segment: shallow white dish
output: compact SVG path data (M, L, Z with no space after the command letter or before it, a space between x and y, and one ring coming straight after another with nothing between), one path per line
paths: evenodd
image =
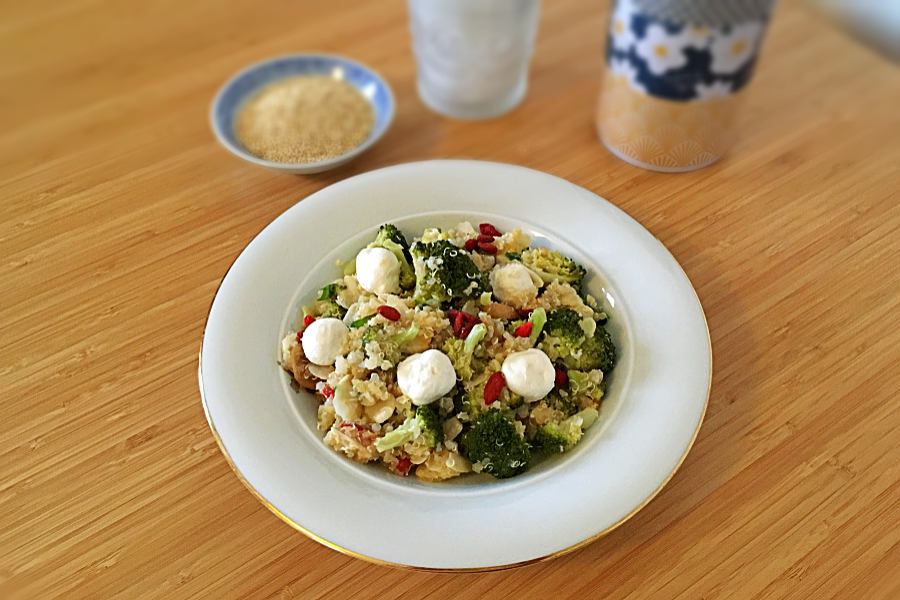
M571 551L620 525L653 498L678 469L697 435L707 405L711 375L711 348L704 314L687 276L661 243L624 212L590 192L558 178L521 167L474 161L433 161L386 168L345 180L310 196L278 217L247 246L223 279L210 310L201 350L200 385L204 406L215 437L238 476L263 503L291 525L332 548L372 561L414 568L480 570L521 564ZM495 224L501 231L521 226L535 244L556 247L583 262L592 276L585 284L596 297L603 298L611 318L609 328L621 352L598 421L572 452L546 460L516 478L500 481L484 475L462 477L441 485L396 477L373 465L358 466L325 446L315 425L315 400L290 390L288 376L276 363L279 339L296 326L297 308L310 300L316 289L337 275L334 259L352 257L385 221L398 224L409 237L430 225L451 226L462 218Z

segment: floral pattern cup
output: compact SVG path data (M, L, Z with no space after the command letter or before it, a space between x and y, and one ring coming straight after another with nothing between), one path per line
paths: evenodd
M664 172L690 171L713 163L723 155L733 140L732 122L740 91L751 79L765 28L774 0L617 0L611 17L607 51L607 66L597 114L597 125L600 139L614 155L636 166Z

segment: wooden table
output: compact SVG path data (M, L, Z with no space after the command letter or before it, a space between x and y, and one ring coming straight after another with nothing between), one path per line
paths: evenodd
M636 169L614 158L598 143L592 126L609 1L545 0L528 99L510 115L485 123L452 122L428 111L416 97L405 7L401 0L124 2L6 3L0 8L0 398L0 598L17 589L26 598L410 598L473 599L485 597L651 599L900 598L900 167L900 70L785 0L777 12L742 113L739 143L723 162L677 177ZM610 535L561 558L512 570L477 575L409 572L366 563L321 546L292 529L254 499L228 467L204 418L197 386L197 352L209 304L225 271L248 242L277 215L323 186L387 165L441 157L467 157L520 164L558 175L598 193L634 216L670 249L689 275L707 312L714 350L714 381L705 424L683 467L655 501ZM397 121L377 147L347 167L315 177L285 176L243 163L216 145L206 119L212 94L231 73L263 57L303 50L329 51L360 59L384 73L398 95Z

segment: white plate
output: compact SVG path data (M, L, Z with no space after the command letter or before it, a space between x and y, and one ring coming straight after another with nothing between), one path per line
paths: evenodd
M242 252L223 280L211 307L202 344L200 385L207 416L217 440L241 480L270 509L299 530L333 548L371 561L409 567L440 569L490 569L525 563L571 551L623 523L655 496L681 464L698 432L707 405L711 375L711 348L704 314L688 278L664 246L629 216L596 195L556 177L520 167L475 161L433 161L392 167L353 177L308 197L272 222ZM557 248L582 261L593 276L585 283L594 296L604 299L611 318L609 328L621 351L598 422L572 452L546 460L516 478L499 481L485 475L463 477L444 484L427 484L394 476L375 466L354 464L325 446L315 424L315 400L290 390L288 376L276 363L279 340L296 326L297 311L321 285L337 276L334 259L352 257L386 221L398 224L409 237L428 226L452 226L464 217L475 223L489 221L502 230L521 226L536 244Z

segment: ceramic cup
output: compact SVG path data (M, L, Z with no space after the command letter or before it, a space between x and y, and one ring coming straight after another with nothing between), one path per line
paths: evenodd
M419 96L434 111L458 119L486 119L501 115L511 110L521 102L527 90L528 70L538 23L540 0L408 0L411 30L417 66L417 84Z
M607 62L596 120L600 139L613 154L631 164L656 171L681 172L702 168L718 160L733 142L733 119L742 90L751 79L759 50L774 0L616 0L611 18L607 47Z

